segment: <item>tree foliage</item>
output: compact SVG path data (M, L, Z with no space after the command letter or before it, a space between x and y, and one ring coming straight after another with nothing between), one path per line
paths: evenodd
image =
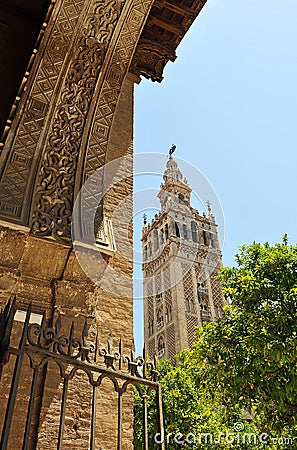
M230 306L225 308L223 318L198 329L196 341L191 349L185 350L178 355L179 362L176 368L167 361L160 362L160 379L162 387L166 435L180 433L185 437L189 432L197 437L209 432L214 438L220 434L237 433L237 441L223 440L215 444L215 448L264 448L276 449L287 448L286 439L295 439L296 446L297 375L297 246L289 246L285 236L283 242L273 246L254 243L248 246L242 246L236 256L237 267L221 269L220 278L225 296L230 299ZM157 448L152 437L157 433L155 416L151 416L149 423L150 449ZM197 444L184 442L182 448L214 448L214 446L198 440ZM243 440L244 432L257 435L257 443L253 441ZM259 435L269 435L269 444L259 442ZM181 445L171 440L169 448L181 449ZM140 416L136 414L135 429L140 430ZM135 442L136 450L141 448L141 434ZM136 411L140 412L139 405L140 399L136 400ZM153 401L150 401L151 410L154 410Z
M266 430L277 430L281 431L295 423L297 406L297 246L289 246L285 237L283 243L272 246L267 243L263 245L255 243L249 246L240 247L240 253L236 255L237 267L231 268L223 268L220 275L224 293L231 300L231 305L225 312L224 319L204 328L196 342L193 350L199 361L204 360L203 375L207 386L215 388L224 404L239 404L256 418L258 425Z

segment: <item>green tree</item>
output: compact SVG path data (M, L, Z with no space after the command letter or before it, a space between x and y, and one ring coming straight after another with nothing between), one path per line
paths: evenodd
M205 385L210 391L216 390L216 398L219 394L221 403L231 406L237 404L250 413L259 428L271 432L284 432L287 428L296 426L297 398L297 246L289 246L285 235L282 243L271 246L267 243L263 245L255 243L248 246L242 246L238 255L236 255L237 267L231 268L222 268L220 276L224 293L231 300L231 305L225 312L223 320L209 325L202 330L193 348L193 353L198 365L204 362L201 370Z
M184 442L182 448L278 449L287 448L286 439L294 439L296 432L297 390L296 364L297 360L297 310L296 306L297 290L297 246L289 246L285 236L283 243L274 246L257 244L242 246L236 258L237 267L221 269L220 277L225 295L230 299L231 305L225 308L223 318L198 329L197 338L192 348L185 350L178 355L179 362L177 367L173 367L168 361L160 363L160 380L162 386L166 436L180 433L184 437L190 433L198 438L195 443ZM149 423L150 449L156 448L152 437L157 433L153 399L150 402L150 418ZM135 442L136 450L142 449L140 428L139 401L136 396L135 434L138 438ZM207 433L217 440L219 435L235 434L234 440L222 438L217 444L203 441ZM180 449L181 445L170 438L169 448Z
M199 369L192 359L192 351L186 350L179 354L179 363L177 367L172 366L169 361L160 361L159 366L160 378L163 394L163 402L166 448L175 449L203 449L207 450L220 449L254 449L257 430L254 426L244 419L240 408L236 405L231 409L219 403L217 399L207 391L201 388L202 382L198 375ZM142 415L141 399L135 390L135 399L134 408L135 412L134 433L134 442L135 450L143 450ZM149 450L159 449L154 439L160 440L157 427L155 401L156 396L152 395L149 401ZM260 449L267 449L267 446L256 445ZM242 438L244 434L248 434L245 439ZM251 441L248 440L251 435Z

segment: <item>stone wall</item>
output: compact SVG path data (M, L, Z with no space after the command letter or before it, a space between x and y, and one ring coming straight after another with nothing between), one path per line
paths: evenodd
M90 280L80 265L72 248L50 239L45 240L32 236L29 229L4 222L0 224L0 306L3 307L6 302L15 295L19 306L27 307L30 302L34 311L44 313L50 326L59 313L62 318L62 331L68 332L74 319L76 330L80 330L86 318L92 330L98 330L101 345L105 345L111 329L116 343L122 335L124 349L128 352L132 345L133 321L132 277L133 265L133 256L131 242L132 230L131 226L132 210L132 174L133 90L133 82L127 79L124 83L111 131L110 145L108 151L108 160L128 155L125 167L127 178L108 191L105 201L105 214L114 221L113 225L116 245L119 251L103 255L102 266L106 263L114 269L115 273L125 277L129 298L114 294L112 282L109 290L108 279L104 290ZM91 388L85 375L79 372L75 379L70 382L66 413L64 440L63 448L74 449L88 448L89 442ZM42 390L43 376L45 375L44 395L42 401L37 444L33 435L30 441L31 448L46 449L56 448L62 385L58 369L52 362L39 380L39 395ZM110 450L116 449L117 421L117 399L112 383L106 380L98 391L97 398L96 448ZM26 407L30 392L30 370L27 361L22 378L14 420L12 439L9 444L11 449L21 448L20 444L25 423ZM130 391L124 398L123 449L132 448L132 397ZM4 389L0 398L0 409L4 411L8 395L13 366L13 360L5 367L1 385ZM119 221L114 211L124 200L125 212ZM0 427L4 416L0 416Z

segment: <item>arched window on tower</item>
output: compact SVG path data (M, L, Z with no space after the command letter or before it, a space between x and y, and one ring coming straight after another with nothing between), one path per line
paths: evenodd
M168 305L166 306L165 319L165 323L167 323L171 321L172 319L172 310L170 305Z
M164 322L163 316L163 312L162 308L159 308L157 311L157 323L156 321L157 328L161 328L163 326Z
M187 301L188 312L195 313L196 311L196 307L195 303L193 299Z
M221 306L217 305L215 305L215 314L217 318L222 318L222 310Z
M165 238L167 241L169 233L168 232L168 224L165 224Z
M207 235L205 230L202 231L203 243L204 245L208 245Z
M176 221L175 223L175 233L176 237L180 237L180 233L179 226Z
M198 282L197 285L198 302L202 299L207 298L208 294L208 290L204 283Z
M161 246L164 242L164 232L163 227L160 231L160 240Z
M158 356L160 357L164 355L165 353L165 345L163 336L160 336L158 340Z
M186 239L188 239L188 235L187 228L186 224L183 224L183 235L184 239L188 240Z
M210 231L209 234L209 246L213 248L214 246L214 242L213 235Z
M157 250L159 246L158 231L157 229L156 229L154 229L153 233L155 245L155 247Z
M198 242L197 231L197 226L195 222L196 221L191 221L191 230L192 238L193 242L197 243Z
M211 312L208 301L205 297L204 299L200 300L199 304L200 308L200 314L202 322L210 322L211 320Z
M178 203L184 203L184 195L182 194L178 194Z
M157 294L156 295L156 302L158 303L162 300L163 296L162 292Z

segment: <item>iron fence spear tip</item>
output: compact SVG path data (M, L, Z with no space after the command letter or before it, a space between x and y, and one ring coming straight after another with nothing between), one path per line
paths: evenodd
M122 359L123 355L122 348L122 336L120 336L119 347L119 370L122 370Z
M69 342L71 346L71 342L73 338L74 332L74 321L72 321L69 334Z
M110 331L107 342L108 351L109 355L111 353L112 343L113 345L113 340L112 331Z
M85 319L84 326L82 331L82 335L83 341L86 337L87 339L87 319Z
M68 355L71 356L72 354L72 344L74 333L74 321L72 321L69 334L68 351Z
M58 316L56 320L55 325L56 332L58 335L61 327L61 316L59 313Z

